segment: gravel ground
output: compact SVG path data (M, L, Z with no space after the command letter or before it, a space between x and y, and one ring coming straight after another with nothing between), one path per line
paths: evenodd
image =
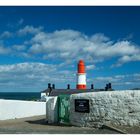
M33 117L20 119L10 120L0 121L0 134L119 134L119 132L105 128L101 129L89 128L83 127L85 128L72 126L56 125L49 125L45 120L45 116L36 116L38 117ZM124 129L125 128L118 128L124 131L124 130L129 133L140 133L140 128L138 127L134 129L129 127Z

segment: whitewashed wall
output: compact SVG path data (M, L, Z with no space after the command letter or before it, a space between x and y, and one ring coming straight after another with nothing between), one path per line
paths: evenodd
M49 123L58 123L58 108L57 95L56 97L54 96L50 97L47 97L46 100L46 119L48 122Z
M42 102L28 101L11 100L5 100L1 99L0 102L0 120L5 120L10 119L21 118L33 116L44 115L46 114L46 102Z
M70 109L70 120L71 124L79 126L98 127L102 126L104 124L126 125L131 126L136 126L140 125L140 90L127 90L125 91L112 91L100 92L84 93L71 95L70 100L71 104ZM83 113L75 112L74 105L74 100L76 99L89 99L90 109L90 113Z

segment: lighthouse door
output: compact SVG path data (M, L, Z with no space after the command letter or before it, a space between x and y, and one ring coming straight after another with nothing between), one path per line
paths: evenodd
M58 98L58 117L59 123L68 124L69 124L69 120L70 108L70 95L59 95Z

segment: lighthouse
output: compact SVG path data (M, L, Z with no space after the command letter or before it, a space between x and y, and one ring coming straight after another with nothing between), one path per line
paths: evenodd
M77 79L77 87L76 85L77 89L86 89L86 75L84 62L85 61L81 60L78 62L78 66Z

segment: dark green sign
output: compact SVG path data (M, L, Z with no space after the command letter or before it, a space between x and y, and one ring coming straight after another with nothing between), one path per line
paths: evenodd
M59 109L58 113L59 123L63 123L68 124L69 122L70 108L70 95L59 95L58 98L58 111Z

